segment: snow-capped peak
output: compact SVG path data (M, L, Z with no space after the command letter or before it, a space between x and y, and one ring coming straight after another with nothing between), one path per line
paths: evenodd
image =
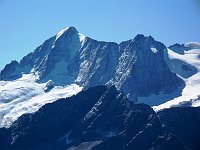
M58 32L56 36L56 40L60 38L63 34L65 32L70 28L68 27Z
M150 36L146 36L139 34L132 40L125 41L119 44L112 42L103 42L91 39L78 32L75 27L67 27L59 32L54 36L46 41L33 52L24 57L20 62L14 62L7 66L0 74L0 80L5 80L0 82L0 121L3 127L9 121L10 116L17 116L12 114L14 113L22 114L31 111L25 111L31 107L37 108L30 112L34 112L45 104L60 98L72 95L72 94L66 95L68 90L75 94L83 88L86 88L99 85L115 85L118 89L127 94L130 100L137 100L141 103L140 96L146 96L149 100L148 95L166 93L166 95L180 87L184 81L171 72L165 61L164 56L166 46L160 42L156 41ZM192 59L188 64L192 61L191 67L195 65L199 66L199 60L194 62L193 55L186 54ZM191 70L191 68L186 63L179 67L184 71ZM25 106L28 105L28 107L23 107L21 113L13 106L21 105ZM179 58L177 55L170 55L173 53L169 53L169 59L173 56ZM194 51L195 55L195 59L199 58ZM30 105L30 101L35 103ZM72 86L75 82L77 85ZM199 77L198 73L195 77ZM155 102L154 98L151 102ZM163 103L167 101L162 101Z
M75 27L65 27L67 28L63 29L56 34L56 38L55 41L57 41L65 32L72 31L78 34L80 41L82 44L85 40L86 36L78 32Z

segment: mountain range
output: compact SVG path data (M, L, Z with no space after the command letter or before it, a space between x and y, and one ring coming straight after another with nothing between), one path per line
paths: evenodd
M199 145L200 133L197 125L200 121L199 113L200 99L200 43L194 42L183 44L175 44L167 48L163 43L157 41L152 37L139 34L134 38L120 43L99 41L93 39L85 36L77 31L73 26L62 30L39 46L31 53L22 58L20 62L14 61L4 67L0 74L0 128L0 148L5 149L113 149L132 149L145 150L184 149L188 150L190 149L199 150ZM183 125L183 129L178 128Z
M131 101L127 99L126 95L117 91L115 87L98 86L84 90L76 95L65 99L61 99L44 106L37 112L23 115L10 126L10 128L4 128L0 129L0 145L1 149L18 150L41 150L46 149L53 150L57 149L60 150L64 149L75 150L95 149L100 150L111 150L109 149L124 150L134 149L143 150L186 150L190 149L197 150L200 148L199 142L200 130L198 127L200 122L200 108L195 108L191 109L191 107L179 108L172 108L155 113L152 108L145 104L135 104Z
M115 85L117 89L121 90L128 95L131 99L136 100L138 96L147 96L153 93L157 94L161 92L164 93L168 93L175 90L180 86L184 84L181 79L176 76L176 74L171 72L164 60L164 53L166 53L167 48L161 43L154 40L151 36L147 37L138 34L134 39L123 42L119 44L112 42L103 42L94 40L81 34L72 26L61 31L55 36L46 41L33 52L24 57L19 63L17 61L13 61L2 70L0 78L2 80L14 80L22 77L22 74L27 74L31 72L37 72L39 76L39 82L45 82L52 80L55 85L68 85L74 83L86 88L98 85Z

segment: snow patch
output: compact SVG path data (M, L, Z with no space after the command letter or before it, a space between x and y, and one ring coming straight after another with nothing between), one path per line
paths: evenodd
M153 53L157 53L159 51L155 48L151 48L151 50Z
M63 34L65 32L70 28L68 27L58 32L56 36L56 40L60 38Z
M85 41L86 36L80 33L78 33L81 44L81 46L83 46Z

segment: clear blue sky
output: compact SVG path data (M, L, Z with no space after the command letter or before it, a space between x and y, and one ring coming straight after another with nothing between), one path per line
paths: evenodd
M0 69L2 69L4 65L14 59L19 60L25 55L32 51L46 39L56 34L60 30L68 26L72 26L76 27L78 31L92 38L99 40L112 41L119 42L133 38L136 34L141 33L145 35L152 35L157 40L162 42L168 46L174 43L185 43L191 41L200 41L200 4L199 0L97 0L29 0L0 0Z

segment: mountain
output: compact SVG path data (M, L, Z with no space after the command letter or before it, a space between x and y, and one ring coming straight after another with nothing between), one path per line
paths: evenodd
M163 109L172 107L176 106L183 107L187 106L190 107L199 107L200 105L200 53L200 43L196 42L191 42L184 45L182 44L177 44L173 45L168 48L168 59L165 59L171 71L177 74L181 78L182 78L185 84L185 87L180 91L182 92L175 91L169 94L164 95L160 95L160 97L155 98L152 97L154 100L157 99L167 99L167 101L166 101L157 106L153 106L154 110L158 111ZM147 99L151 100L151 97L146 97L148 98Z
M13 81L0 81L0 127L9 127L17 118L23 114L28 113L32 113L36 111L41 107L47 103L50 103L64 97L69 97L76 94L82 90L82 88L75 84L73 84L65 86L55 86L53 82L50 79L48 82L44 83L37 83L38 78L38 74L26 74L28 75L23 75L23 77Z
M123 93L118 92L114 86L109 87L103 86L98 86L96 87L90 88L79 93L75 96L58 100L50 104L47 104L40 109L35 113L23 115L8 128L4 128L0 129L0 146L2 150L6 149L13 150L19 149L21 150L30 149L39 150L44 149L48 150L55 149L67 149L71 150L86 149L92 149L97 150L102 149L106 150L107 149L125 150L132 149L143 150L152 149L156 150L179 149L184 150L185 146L170 132L164 127L162 125L156 113L148 105L142 104L135 104L127 99Z
M126 94L128 98L136 103L145 103L152 107L157 111L176 106L190 106L195 107L200 106L199 98L200 88L200 67L199 69L200 50L199 43L177 44L173 45L168 48L162 43L157 41L152 37L139 34L134 38L120 43L99 41L93 39L85 36L77 31L73 26L62 30L52 37L48 39L31 53L26 56L19 62L13 61L4 68L0 74L0 127L8 127L23 114L35 112L44 105L65 97L69 97L81 91L81 90L100 85L112 86L113 85L119 90Z
M100 42L87 37L81 34L72 26L61 31L55 36L46 41L33 52L24 57L19 63L15 61L5 67L1 72L0 80L9 80L17 79L25 73L36 72L39 74L39 82L45 82L52 80L55 85L66 85L74 83L86 88L98 85L114 85L119 89L126 93L131 99L136 100L137 96L147 96L153 93L168 93L177 89L183 82L173 73L169 69L164 60L164 52L166 51L166 47L161 43L154 40L151 36L147 37L138 34L134 39L123 42L119 44L111 42Z
M158 114L162 124L172 133L183 143L192 150L199 150L200 148L200 130L199 126L200 122L200 107L195 107L197 108L191 107L173 107L175 108L166 109L162 111L158 112Z
M165 45L157 41L152 37L139 34L134 38L120 43L99 41L93 39L85 36L77 31L73 26L62 30L52 37L48 39L34 51L26 56L19 62L13 61L4 68L0 74L0 149L18 150L29 149L37 150L50 149L67 149L71 150L88 149L100 150L105 149L112 149L127 150L131 149L144 150L166 150L170 149L183 150L199 150L199 143L200 131L198 127L200 120L199 112L200 110L200 43L196 42L192 42L185 44L175 44L167 48Z

